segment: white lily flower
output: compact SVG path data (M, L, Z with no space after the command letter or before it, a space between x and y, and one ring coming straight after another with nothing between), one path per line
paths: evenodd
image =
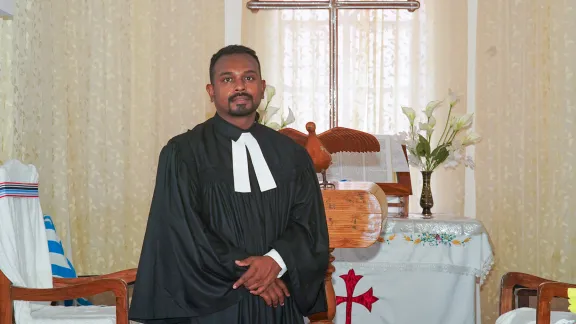
M432 128L435 126L428 123L419 123L419 128L421 131L425 131L427 136L429 136L433 133L434 129Z
M276 122L272 122L268 124L266 124L266 126L275 130L279 130L281 128L279 124Z
M462 150L463 149L462 142L459 140L453 140L451 145L448 148L449 151L452 152L458 152Z
M455 160L449 160L451 161L445 160L447 161L443 164L446 169L455 169L459 164L459 162Z
M261 101L260 105L257 110L260 116L258 123L259 123L273 129L278 130L282 129L295 121L295 116L292 110L290 108L288 115L285 120L283 115L283 110L278 107L270 106L270 102L271 102L276 93L276 88L271 85L267 85L264 92L265 100ZM280 122L272 122L273 117L279 113ZM275 120L278 118L274 118Z
M414 166L412 167L420 168L424 167L424 165L421 160L417 156L410 154L408 156L408 161L409 165Z
M396 142L401 144L406 145L407 142L409 138L409 136L408 132L403 131L396 134L392 135L392 140Z
M430 101L423 112L425 113L426 117L431 118L433 114L434 110L435 110L439 107L442 102L441 100L438 100L434 101Z
M463 146L467 146L474 145L480 142L482 138L480 135L474 132L469 132L463 140L462 143Z
M447 160L454 160L458 162L462 161L464 157L462 150L452 150L451 152L450 150Z
M413 126L416 115L415 110L410 107L402 107L402 110L403 112L409 120L411 126L412 124Z
M285 126L286 126L294 122L295 121L295 117L292 110L289 107L289 112L287 118L281 123Z
M459 153L458 150L453 150L449 152L449 156L448 157L445 161L443 166L447 169L451 168L452 169L456 168L459 165L462 158L462 154Z
M454 151L454 159L458 161L463 161L463 160L465 157L464 152L461 150L457 150L459 151Z
M265 111L266 115L265 118L266 120L270 120L280 109L279 107L269 106Z
M462 129L470 128L468 127L472 126L474 113L468 113L461 117L461 118L459 122L462 124Z
M259 115L259 122L262 122L264 120L265 110L263 109L258 108L257 111L257 112Z
M462 129L465 129L471 126L473 121L472 116L473 118L473 113L468 113L460 117L456 117L452 118L450 124L453 129L457 132Z
M429 131L433 130L433 126L428 123L419 123L419 129L422 131Z
M471 156L467 156L463 161L465 166L468 167L473 170L475 167L475 163Z
M414 139L408 139L405 144L407 148L411 150L415 150L418 143L418 140Z
M436 161L430 159L436 159L439 155L422 156L418 156L416 149L420 143L420 140L429 142L431 152L437 150L441 147L446 148L448 157L444 160L443 164L445 168L455 168L462 163L466 167L475 168L475 164L472 158L466 155L466 147L478 143L481 139L480 135L469 130L465 136L455 139L461 131L472 128L474 114L471 113L460 116L455 116L451 109L461 100L459 95L450 89L448 89L448 97L443 100L429 101L422 113L426 116L421 122L416 121L417 116L415 111L410 107L401 107L403 114L407 117L410 122L410 127L408 132L401 132L394 136L394 140L406 146L408 153L409 165L423 170L427 168L434 170L437 166ZM434 131L438 121L434 116L434 112L446 101L449 101L448 122L446 127L442 121L442 136L437 140L432 139L431 136ZM442 154L446 154L445 150Z
M448 94L450 106L451 107L455 106L460 100L460 97L456 95L457 94L450 89L449 90L449 94Z
M272 99L275 95L276 91L275 87L271 85L266 85L265 91L266 103L269 104Z

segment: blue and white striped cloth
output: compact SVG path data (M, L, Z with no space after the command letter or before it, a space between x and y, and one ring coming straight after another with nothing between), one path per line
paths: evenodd
M52 273L53 277L64 278L77 278L76 272L72 264L65 255L62 243L56 231L54 223L52 219L49 215L44 215L44 222L46 230ZM83 298L79 298L75 300L78 305L85 306L92 305L89 301ZM75 301L68 300L64 302L65 306L73 306Z

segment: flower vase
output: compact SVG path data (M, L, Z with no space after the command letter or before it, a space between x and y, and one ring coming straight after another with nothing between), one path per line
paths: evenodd
M427 219L432 218L432 214L431 209L434 205L431 187L430 184L432 173L432 171L421 171L423 179L422 193L420 199L420 205L422 208L422 212L423 218Z

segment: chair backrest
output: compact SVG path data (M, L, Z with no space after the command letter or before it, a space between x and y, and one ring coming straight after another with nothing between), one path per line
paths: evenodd
M15 286L31 288L52 288L52 278L46 234L38 192L38 174L36 168L32 165L26 165L16 160L10 160L0 167L0 261L0 272ZM29 313L28 302L14 302L15 317L19 317L22 312Z

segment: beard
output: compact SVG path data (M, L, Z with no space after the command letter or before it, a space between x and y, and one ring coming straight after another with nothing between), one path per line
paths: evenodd
M229 115L237 117L241 117L248 116L255 112L257 110L259 103L254 102L253 96L247 93L238 93L229 97L228 102L228 111ZM246 102L240 103L236 103L232 102L238 97L244 97Z

